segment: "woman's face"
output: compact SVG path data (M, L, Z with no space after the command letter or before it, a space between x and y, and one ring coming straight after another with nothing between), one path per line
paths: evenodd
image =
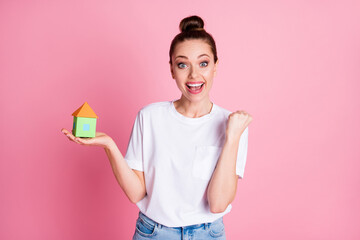
M204 40L186 40L178 44L175 48L172 57L172 64L170 65L172 77L176 80L176 83L182 94L185 97L190 101L195 102L209 98L209 92L212 86L214 75L215 77L217 64L214 61L214 57L210 47Z

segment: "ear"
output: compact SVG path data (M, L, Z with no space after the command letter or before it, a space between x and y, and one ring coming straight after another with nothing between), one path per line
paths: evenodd
M172 66L173 65L169 62L170 67L170 71L173 79L174 79L174 74Z
M217 67L219 60L218 58L216 62L214 65L214 76L216 76L217 71Z

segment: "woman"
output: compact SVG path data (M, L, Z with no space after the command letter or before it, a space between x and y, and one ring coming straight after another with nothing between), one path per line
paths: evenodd
M181 32L173 39L170 49L170 66L171 74L181 92L181 97L177 100L150 104L144 107L138 112L132 131L126 154L124 158L113 140L107 134L97 132L95 138L89 139L76 138L68 131L63 128L62 132L71 140L82 145L95 145L104 147L117 180L123 190L131 202L136 204L140 210L133 239L225 239L225 231L222 217L231 210L231 203L235 197L238 179L243 177L247 151L248 126L252 120L251 116L244 111L231 112L211 102L209 95L218 62L215 42L210 34L205 31L203 20L197 16L191 16L183 19L180 24Z

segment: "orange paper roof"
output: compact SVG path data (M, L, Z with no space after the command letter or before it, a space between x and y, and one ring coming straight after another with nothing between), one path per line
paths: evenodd
M95 118L99 118L98 117L86 101L85 103L72 114L72 116L79 117Z

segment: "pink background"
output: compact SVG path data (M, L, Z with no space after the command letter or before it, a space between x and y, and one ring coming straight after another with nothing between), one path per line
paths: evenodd
M137 207L129 202L116 181L104 151L100 148L79 146L68 141L60 131L61 127L72 128L72 113L86 100L99 116L98 131L105 132L114 138L124 155L135 116L142 106L153 102L177 99L180 93L170 75L168 63L168 52L171 40L178 32L179 20L195 13L205 20L205 27L216 39L220 61L211 96L215 103L230 110L246 110L255 118L250 127L248 157L243 180L239 181L237 195L233 203L233 210L224 217L228 239L360 239L360 172L360 112L360 6L359 1L223 1L112 1L2 1L0 3L0 127L0 239L130 239L133 234L138 211Z

